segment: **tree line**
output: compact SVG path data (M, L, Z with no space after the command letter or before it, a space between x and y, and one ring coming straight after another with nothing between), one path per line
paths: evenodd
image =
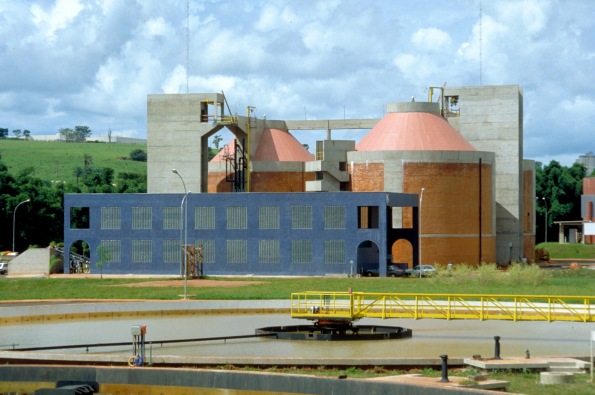
M88 126L84 125L78 125L73 128L60 128L58 131L60 135L61 139L67 142L85 142L92 134L92 130ZM29 138L31 133L29 130L14 129L12 132L17 140L22 137ZM9 128L0 128L0 139L4 139L8 137L9 133ZM111 128L109 132L111 138Z
M12 250L13 239L16 251L22 251L31 246L47 247L52 241L59 242L63 240L64 210L63 212L64 194L71 193L146 193L147 188L145 175L131 172L121 172L116 175L113 169L106 167L94 167L91 155L85 155L81 158L82 166L75 169L75 173L79 173L79 179L74 183L56 183L34 176L35 167L28 167L15 174L11 174L7 166L3 162L0 154L0 251ZM30 200L20 205L15 213L18 204Z

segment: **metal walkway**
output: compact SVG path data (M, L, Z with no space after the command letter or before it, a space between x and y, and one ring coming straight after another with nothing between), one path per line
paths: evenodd
M488 295L466 294L429 294L334 292L304 292L291 294L291 318L322 320L355 321L365 317L386 319L395 318L406 318L421 319L426 318L451 320L458 319L526 321L558 321L595 322L595 296L555 296L533 295Z

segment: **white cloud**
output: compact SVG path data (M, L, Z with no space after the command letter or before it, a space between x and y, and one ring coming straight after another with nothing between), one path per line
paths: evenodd
M50 42L54 42L56 38L55 34L57 30L62 30L68 27L75 18L76 18L83 8L78 0L59 0L54 3L55 5L51 8L49 12L44 10L38 3L31 6L31 12L33 16L33 21L44 33L46 37Z
M440 51L445 49L445 47L449 46L451 42L451 39L448 33L436 28L423 28L416 31L412 36L411 41L417 48L421 50L434 51Z

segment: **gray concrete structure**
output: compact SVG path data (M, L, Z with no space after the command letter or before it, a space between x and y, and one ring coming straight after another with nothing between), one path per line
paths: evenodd
M31 248L12 259L9 264L8 274L12 276L25 275L49 275L50 259L50 250L47 248Z
M523 215L525 211L523 203L523 91L518 85L507 85L503 86L455 87L445 87L443 92L445 105L444 112L450 124L454 127L479 151L495 152L496 157L496 192L497 260L500 262L523 258Z

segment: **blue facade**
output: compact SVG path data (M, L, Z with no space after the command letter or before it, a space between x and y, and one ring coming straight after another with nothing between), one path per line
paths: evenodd
M105 274L150 274L181 275L181 244L188 244L203 247L203 274L208 275L315 275L356 273L368 268L377 268L382 276L386 274L386 265L392 243L399 239L408 239L413 247L413 251L417 251L417 195L378 192L372 193L329 192L325 193L245 193L187 194L187 206L183 206L184 194L66 194L64 202L64 239L66 255L74 241L81 240L89 244L92 273L100 271L94 264L99 261L98 246L109 253L101 272ZM392 207L408 207L412 210L413 228L392 228ZM69 270L69 258L65 256L65 273Z

